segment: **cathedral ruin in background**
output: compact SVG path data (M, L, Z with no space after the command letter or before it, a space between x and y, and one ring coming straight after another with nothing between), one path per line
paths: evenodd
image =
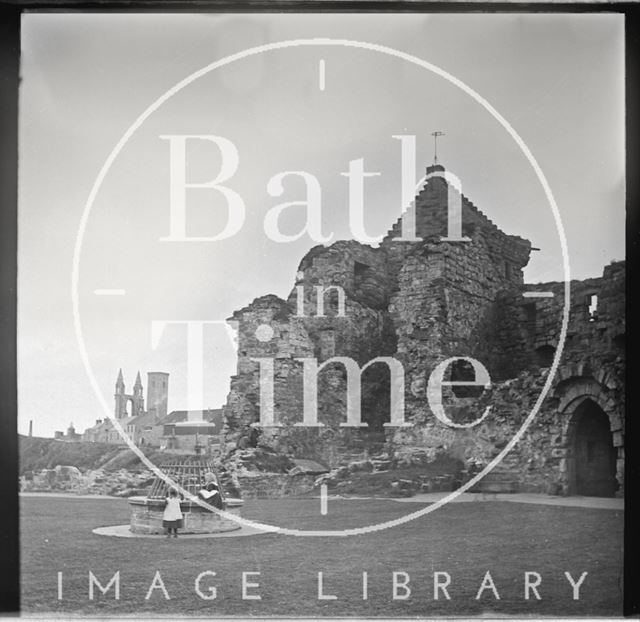
M115 406L114 415L117 420L127 417L136 417L146 412L155 414L158 419L167 416L168 386L169 374L165 372L148 372L147 393L147 412L144 407L143 387L139 371L137 374L132 394L125 394L125 385L121 368L117 376L115 391Z

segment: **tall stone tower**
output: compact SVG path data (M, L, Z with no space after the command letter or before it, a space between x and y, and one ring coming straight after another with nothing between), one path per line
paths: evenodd
M140 372L138 371L135 382L133 391L132 402L132 416L136 416L140 415L144 413L144 406L143 387L141 381Z
M167 415L168 387L169 373L163 372L148 372L147 403L147 408L148 412L155 411L156 417L161 418Z
M115 408L114 413L117 420L126 416L126 407L127 399L125 393L125 386L122 371L120 368L115 386Z

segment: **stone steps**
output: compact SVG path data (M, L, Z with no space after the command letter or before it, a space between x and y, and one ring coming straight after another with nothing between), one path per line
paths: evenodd
M494 493L514 493L519 492L520 484L520 478L517 470L497 467L485 476L477 483L469 489L469 492Z

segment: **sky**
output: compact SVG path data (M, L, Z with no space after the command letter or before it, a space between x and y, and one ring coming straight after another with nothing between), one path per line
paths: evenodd
M528 238L537 249L524 273L529 283L564 279L558 229L538 178L514 140L483 106L439 74L382 51L335 43L344 40L381 45L421 59L457 78L488 101L515 129L539 164L553 191L566 235L572 279L598 276L610 261L624 258L624 20L618 15L446 15L260 15L30 14L23 16L19 136L18 361L19 433L26 433L31 419L37 436L49 436L73 423L79 432L112 412L114 383L121 367L129 393L139 369L145 386L147 371L169 371L169 410L187 408L187 325L169 324L153 338L153 323L205 321L202 408L222 406L235 368L234 346L221 322L255 298L271 292L286 298L293 285L298 262L316 242L306 233L291 241L276 241L264 229L282 203L300 202L315 188L313 216L330 242L355 237L350 226L350 164L362 159L366 173L379 173L364 179L364 232L373 239L385 234L401 213L401 142L393 136L416 136L416 180L434 159L432 131L444 132L438 143L438 160L461 180L463 193L505 232ZM88 210L89 195L108 156L140 115L177 84L210 64L250 48L278 42L330 38L335 44L291 45L241 58L203 74L156 107L130 136L107 170ZM195 188L185 191L185 237L221 238L232 214L244 213L237 231L225 239L167 241L171 231L172 186L182 170L188 183L205 184L216 179L229 191ZM88 364L103 400L93 390L74 328L71 274L83 213L87 219L79 248L77 295L80 327ZM294 238L305 226L304 207L283 207L277 225L282 235ZM184 166L177 166L177 142L167 136L217 136L213 139L186 139ZM95 290L125 290L118 296ZM227 208L230 194L237 209Z

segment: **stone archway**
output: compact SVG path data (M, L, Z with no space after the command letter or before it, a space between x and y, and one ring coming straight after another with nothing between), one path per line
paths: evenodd
M560 479L563 494L572 495L621 496L624 488L624 420L613 376L602 368L594 375L576 364L559 369L559 381L554 390L554 397L558 399L557 411L562 421L562 433L559 439ZM605 473L604 478L608 483L593 484L594 492L590 489L590 485L585 482L594 477L588 475L589 470ZM611 485L610 475L614 468L614 481Z
M569 452L567 458L568 494L587 496L613 497L618 489L616 473L617 450L614 446L609 418L602 408L592 399L587 398L581 401L573 413L569 433Z

